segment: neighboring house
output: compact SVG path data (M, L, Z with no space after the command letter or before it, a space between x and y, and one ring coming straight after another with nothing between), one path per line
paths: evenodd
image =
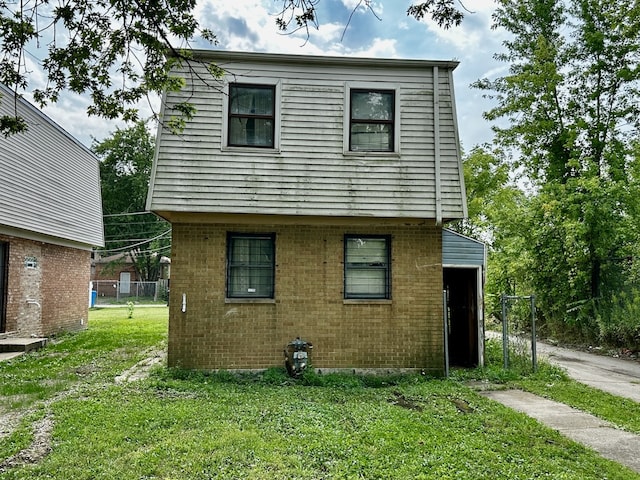
M89 300L90 256L92 246L103 246L102 210L98 160L90 151L24 99L15 97L11 90L0 84L0 115L19 115L26 120L28 131L0 138L0 334L19 336L49 336L61 332L81 329L86 326Z
M172 271L168 365L200 369L259 369L283 365L283 347L298 336L313 344L312 365L321 371L339 369L417 370L440 375L444 369L443 284L442 239L443 223L466 216L466 202L459 146L452 73L458 62L284 55L195 50L193 59L215 63L227 73L221 80L212 80L199 62L174 74L184 77L185 87L179 92L168 92L163 98L163 119L170 120L177 102L190 101L197 110L179 135L160 127L147 207L173 224Z
M91 280L93 284L93 288L96 292L98 300L102 297L127 297L136 295L157 297L159 292L156 292L157 282L144 281L139 275L134 263L135 251L118 253L106 256L102 256L98 251L94 251L91 260ZM170 271L171 260L165 256L160 256L160 274L158 279L162 288L167 288Z
M139 281L135 266L130 253L126 252L103 256L98 251L94 251L92 256L91 265L91 281L115 281L122 280L124 274L127 278L127 281Z

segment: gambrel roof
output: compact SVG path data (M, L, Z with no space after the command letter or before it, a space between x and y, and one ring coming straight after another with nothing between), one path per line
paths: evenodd
M172 108L182 101L189 101L197 110L180 134L172 133L165 125L160 128L147 208L172 221L204 218L203 214L259 214L297 216L435 219L437 223L466 216L466 203L457 125L452 74L458 62L290 55L216 51L193 51L193 63L173 73L185 79L183 90L164 94L162 117L165 122L177 113ZM276 140L274 148L235 148L227 145L227 104L230 84L274 84L276 91ZM396 109L397 145L393 152L362 152L348 151L349 88L385 89L395 92ZM226 72L219 80L210 76L202 62L213 62Z
M16 98L11 90L0 83L0 115L18 115L25 119L28 131L0 138L0 233L86 249L104 245L99 168L99 163L95 155L35 107L21 97Z

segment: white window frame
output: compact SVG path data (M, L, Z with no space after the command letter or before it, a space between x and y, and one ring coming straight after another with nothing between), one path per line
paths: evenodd
M263 152L267 153L280 152L281 118L281 81L278 79L258 77L252 77L245 79L228 79L223 86L223 103L221 137L221 149L224 151L237 151L257 153ZM228 145L229 97L230 84L239 85L243 84L257 86L271 86L275 87L274 112L274 143L273 147L233 146Z
M399 156L401 149L400 141L401 119L400 106L401 90L398 84L366 82L347 82L345 85L344 105L343 109L344 113L343 124L343 154L349 156L380 156L384 157L395 156ZM394 139L393 137L394 149L391 151L354 151L350 150L351 100L351 90L359 90L388 91L394 91L395 95L394 104L394 120L393 124L394 132Z

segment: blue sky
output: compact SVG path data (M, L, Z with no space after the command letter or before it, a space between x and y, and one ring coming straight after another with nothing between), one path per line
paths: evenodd
M463 148L467 151L476 145L492 141L491 127L482 117L482 113L491 107L490 101L482 98L481 92L470 88L471 82L486 76L491 78L506 72L506 66L493 60L493 54L501 50L502 33L491 29L491 14L494 9L493 0L468 0L464 5L474 13L467 13L461 26L444 31L429 20L417 21L405 13L411 2L402 0L379 0L372 3L372 7L380 19L362 7L356 8L359 0L320 0L318 7L319 29L311 29L309 39L304 32L284 35L276 30L275 17L283 0L198 0L197 14L202 26L210 28L218 37L218 48L229 50L312 55L329 55L390 58L457 60L460 64L454 73L459 129ZM56 104L46 107L44 111L70 133L89 147L93 138L102 140L118 127L117 123L96 118L87 119L85 111L88 102L85 98L66 95ZM158 108L159 99L152 99L151 106L141 105L142 111ZM346 25L352 12L350 25Z

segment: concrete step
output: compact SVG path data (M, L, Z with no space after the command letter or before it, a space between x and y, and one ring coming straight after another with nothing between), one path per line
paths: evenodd
M23 352L28 352L40 349L45 346L47 342L47 338L26 338L15 337L11 338L0 339L0 353Z
M24 352L7 352L5 353L0 353L0 362L10 360L19 356L24 355Z

